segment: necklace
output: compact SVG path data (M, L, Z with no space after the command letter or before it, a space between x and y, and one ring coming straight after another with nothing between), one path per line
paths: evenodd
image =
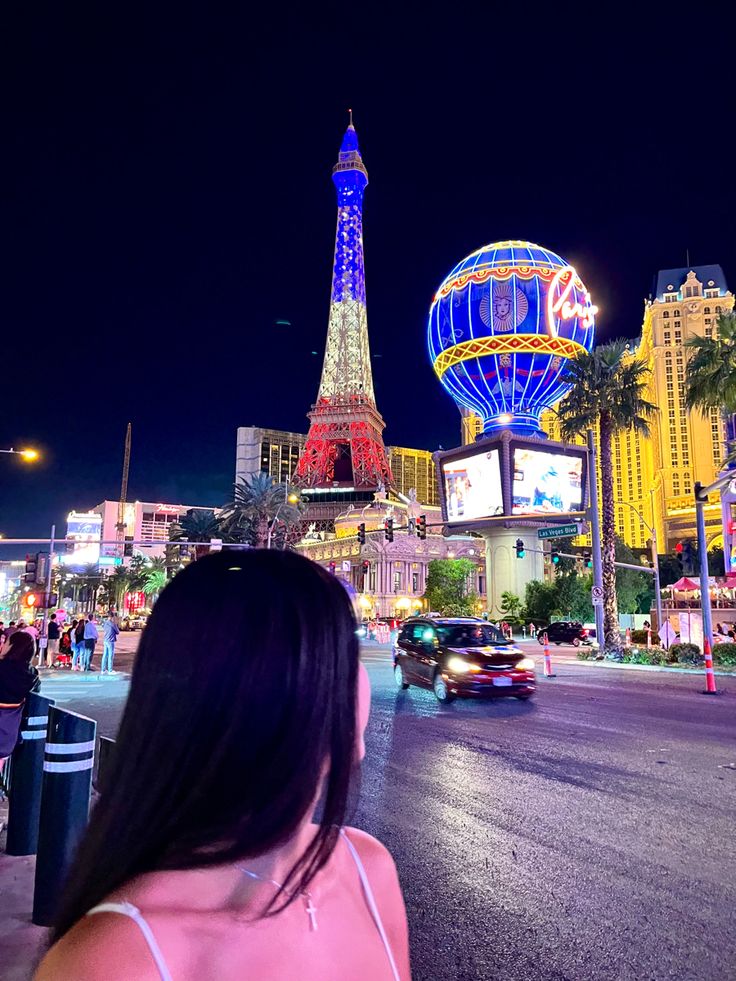
M299 894L304 904L304 908L310 922L310 931L315 932L318 930L316 915L317 909L313 902L310 891L304 891ZM243 867L238 867L241 872L252 879L267 883L287 893L291 897L297 895L275 880L260 875Z

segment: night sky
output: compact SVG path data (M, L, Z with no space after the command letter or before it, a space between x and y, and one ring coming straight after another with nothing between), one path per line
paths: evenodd
M670 13L649 21L599 6L596 23L578 20L572 8L555 5L543 20L528 5L451 4L311 4L242 8L240 17L220 17L206 5L172 7L169 17L129 5L79 5L3 26L2 206L0 210L3 353L1 446L39 446L45 462L33 468L0 455L0 531L8 538L46 534L53 520L64 533L66 513L118 497L126 422L134 423L130 499L220 506L233 480L236 426L253 424L306 432L306 414L317 393L327 320L335 223L335 193L330 177L351 105L369 178L364 215L368 309L378 407L387 422L386 442L432 449L459 443L458 410L433 376L425 348L426 317L433 292L456 261L484 243L510 237L540 242L575 264L600 308L597 337L636 336L656 269L691 264L720 262L732 284L736 279L732 140L734 83L727 31L702 8L691 23Z

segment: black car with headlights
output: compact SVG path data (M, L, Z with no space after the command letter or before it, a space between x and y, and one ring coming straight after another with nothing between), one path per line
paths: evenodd
M490 623L476 618L437 618L415 617L405 620L393 648L394 675L397 688L402 691L413 685L431 689L440 702L449 702L457 696L482 697L511 696L527 700L535 691L534 661Z

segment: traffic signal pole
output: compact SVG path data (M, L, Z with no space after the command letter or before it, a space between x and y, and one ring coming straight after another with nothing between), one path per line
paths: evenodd
M713 646L713 637L712 614L709 587L709 575L704 507L707 500L707 488L703 489L698 481L694 486L695 494L696 525L699 554L701 603L703 622L703 635L711 651Z

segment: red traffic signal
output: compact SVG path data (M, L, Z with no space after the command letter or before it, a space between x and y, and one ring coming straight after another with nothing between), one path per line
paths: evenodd
M679 554L683 553L684 547L682 542L678 542L675 547L675 552Z
M32 592L23 595L23 601L25 605L31 608L40 608L44 599L40 593Z

